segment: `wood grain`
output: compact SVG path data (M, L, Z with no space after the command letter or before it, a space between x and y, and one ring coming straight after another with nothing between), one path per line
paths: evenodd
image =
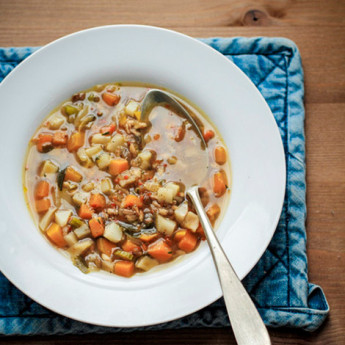
M309 271L310 281L322 285L331 307L330 316L322 328L313 334L287 329L269 329L273 344L319 344L336 345L344 343L345 327L345 147L345 1L333 0L260 0L256 1L224 0L176 0L172 1L150 0L93 1L41 0L0 0L0 46L40 46L69 33L99 25L132 23L154 25L173 29L195 37L270 36L283 36L295 41L300 50L305 73L306 140L307 158L307 193L308 215L307 224ZM1 338L0 343L17 344L98 344L104 342L115 344L130 344L139 343L143 345L186 344L236 344L231 331L227 328L217 329L194 329L137 332L106 335Z

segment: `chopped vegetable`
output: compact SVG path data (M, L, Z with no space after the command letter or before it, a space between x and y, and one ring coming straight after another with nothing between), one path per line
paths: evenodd
M72 133L72 134L69 138L67 144L67 148L69 152L74 152L84 145L84 138L85 136L83 132L78 132L80 131Z
M43 231L45 231L53 219L55 213L57 209L55 208L57 207L52 207L47 210L47 211L41 219L39 224L39 228Z
M103 135L109 135L113 134L113 133L116 129L116 125L113 123L107 126L105 126L100 129L100 133Z
M75 234L78 239L83 239L87 237L91 234L91 232L89 228L86 224L83 223L80 227L76 228L74 231Z
M111 138L107 136L105 136L99 133L92 135L91 142L93 144L100 144L104 145L110 142Z
M89 220L89 226L93 237L96 238L103 235L104 231L104 226L103 219L100 217L96 217Z
M37 150L42 153L44 153L48 152L54 148L52 144L53 139L53 135L48 133L41 133L38 138L36 146L37 146Z
M185 234L182 238L178 243L178 247L182 250L188 253L192 252L196 247L198 241L196 236L191 232L187 230Z
M77 228L83 225L84 224L85 224L82 220L76 217L72 217L70 221L69 222L69 223L72 227Z
M45 176L48 174L52 174L58 172L59 169L57 165L55 164L50 160L45 160L42 165L40 169L40 176Z
M166 262L172 259L172 248L163 240L159 240L149 245L148 250L149 255L156 259L160 262Z
M115 244L110 241L106 239L101 237L102 238L98 238L96 242L97 247L100 252L105 254L110 258L112 255L113 250L117 247Z
M60 191L62 191L63 187L64 179L65 181L66 168L64 169L59 171L58 175L57 176L57 185Z
M77 192L73 195L72 199L74 203L78 206L81 206L82 204L86 204L87 201L89 196L89 193L83 192Z
M141 250L140 246L137 245L130 240L128 238L121 246L124 251L136 254L138 254Z
M184 202L180 204L176 210L174 212L176 220L181 224L185 218L188 212L188 203L189 202L185 201Z
M136 261L135 266L135 267L142 270L147 271L158 265L160 265L159 264L158 260L154 259L147 255L141 257Z
M199 220L198 216L194 213L190 211L189 211L184 219L181 224L183 227L193 231L194 232L195 232L199 225Z
M110 154L104 152L95 158L97 166L101 169L104 169L108 167L110 163L111 159L111 158Z
M114 176L115 176L123 172L124 171L128 170L129 166L128 161L124 159L113 159L115 160L111 160L109 167L109 173Z
M51 203L50 199L44 198L46 199L42 199L36 200L36 210L38 213L42 213L47 212L51 205Z
M84 259L80 256L76 256L73 261L73 263L81 272L85 274L89 272L89 270L86 264Z
M69 250L70 254L74 257L76 257L82 254L87 250L94 245L94 241L93 240L89 238L85 238L85 239L79 241L69 248Z
M91 219L92 217L93 212L88 205L84 204L82 204L79 209L78 215L83 219Z
M178 230L174 235L174 240L178 242L184 237L187 231L188 230L182 229L180 230Z
M102 209L106 206L106 202L105 198L102 194L98 193L94 193L96 194L91 194L90 201L90 206L97 210L101 210Z
M66 240L67 245L71 247L72 246L76 243L77 243L78 239L73 231L71 231L71 232L64 236L65 242Z
M44 180L42 180L38 182L35 189L35 195L36 199L41 199L48 196L49 194L49 190L50 186L48 182Z
M151 166L152 152L148 150L145 150L140 153L139 152L138 158L140 158L140 167L145 170L150 168Z
M65 118L61 115L59 114L55 114L48 119L49 124L49 128L52 130L56 130L60 128L63 123L65 122Z
M220 213L220 208L218 204L213 204L206 212L211 223L214 224L215 220L216 220Z
M123 206L124 208L136 206L140 208L143 206L143 203L141 199L137 196L130 194L128 194L125 198L122 204L122 208Z
M159 232L169 236L173 235L172 234L175 230L177 226L176 222L168 218L166 218L160 215L157 215L155 224L157 229Z
M110 106L113 106L118 104L120 100L121 97L119 95L105 92L105 93L102 94L102 98L105 103Z
M116 243L121 241L122 239L123 234L122 230L120 226L114 222L113 222L106 224L103 236L110 241Z
M157 193L157 197L159 202L163 202L169 204L170 204L173 202L174 196L174 190L173 190L169 188L162 187L158 189Z
M63 236L62 228L57 224L56 223L52 223L47 230L46 233L49 239L56 245L61 248L66 246L67 244Z
M117 250L114 252L114 256L116 256L116 257L121 259L124 260L132 261L134 257L133 254L130 253L126 251L121 250Z
M68 136L67 135L65 132L59 131L61 132L55 132L53 136L52 142L54 146L61 146L66 145Z
M69 217L71 216L72 212L71 210L60 210L55 213L55 221L59 226L63 227L66 225L67 225Z
M226 188L227 181L226 183L226 178L222 172L218 172L214 174L213 179L213 190L216 197L218 197L222 196L225 192L227 187Z
M137 111L139 107L139 103L133 100L130 100L128 104L125 107L125 111L128 115L133 116L135 116L135 112Z
M85 149L85 153L89 156L87 157L93 158L97 156L102 150L102 146L100 145L94 145L89 148Z
M121 276L126 277L131 277L134 273L134 263L130 261L117 261L114 266L114 273Z
M71 105L65 105L64 110L67 115L72 115L78 113L79 110L75 107Z
M101 189L102 193L107 194L109 194L110 193L113 186L112 187L112 183L110 179L108 178L106 178L101 181Z
M206 143L209 143L207 142L215 136L215 135L214 131L210 130L207 130L207 131L203 133L203 136Z
M217 146L215 149L214 153L215 155L215 160L217 164L222 165L226 162L227 159L226 154L225 148L221 146Z
M82 175L72 167L70 166L69 166L66 168L64 180L69 180L75 182L81 182L82 180Z
M112 137L110 141L106 146L106 150L111 152L115 152L116 149L124 144L125 141L124 136L118 133Z
M146 243L151 242L156 239L158 238L159 234L157 233L142 233L140 236L140 240Z

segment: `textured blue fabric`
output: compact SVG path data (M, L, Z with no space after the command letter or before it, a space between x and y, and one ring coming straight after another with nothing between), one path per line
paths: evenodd
M246 73L262 93L273 113L280 130L286 154L287 176L286 195L280 221L271 243L258 263L243 281L255 302L266 325L274 327L287 326L313 331L319 327L327 316L329 308L321 288L308 282L307 271L306 240L305 220L306 214L305 189L305 142L304 138L303 73L299 52L293 42L282 38L212 38L201 40L219 51ZM0 273L0 334L8 335L19 334L68 334L126 332L137 330L139 328L124 329L99 327L78 322L58 315L44 308L31 300L17 289ZM223 300L221 299L198 312L175 321L141 329L168 329L188 327L223 327L229 324ZM19 63L32 53L36 48L0 48L0 81Z

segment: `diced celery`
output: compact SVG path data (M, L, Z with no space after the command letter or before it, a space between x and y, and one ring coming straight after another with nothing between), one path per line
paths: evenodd
M77 228L85 224L82 220L76 217L72 217L70 221L69 222L70 225L76 228Z
M70 115L78 113L79 110L75 107L71 105L65 105L64 108L65 113L68 115Z
M125 260L132 261L134 257L133 254L130 253L122 250L116 250L114 253L115 256L121 259Z

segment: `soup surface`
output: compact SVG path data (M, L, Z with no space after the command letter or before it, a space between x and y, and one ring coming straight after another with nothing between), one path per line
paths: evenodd
M203 230L191 202L186 197L185 190L194 183L202 181L200 191L201 198L211 223L215 226L225 209L229 196L230 171L227 151L217 131L198 111L184 101L178 98L187 108L199 125L205 139L210 163L206 172L200 159L205 153L200 139L186 120L165 106L155 106L150 115L150 124L140 121L140 105L150 86L115 83L95 86L91 89L75 94L50 114L48 118L40 125L29 144L24 173L24 188L29 208L38 227L52 244L69 254L74 264L84 273L101 269L127 278L138 272L147 271L158 265L195 250L204 238Z

